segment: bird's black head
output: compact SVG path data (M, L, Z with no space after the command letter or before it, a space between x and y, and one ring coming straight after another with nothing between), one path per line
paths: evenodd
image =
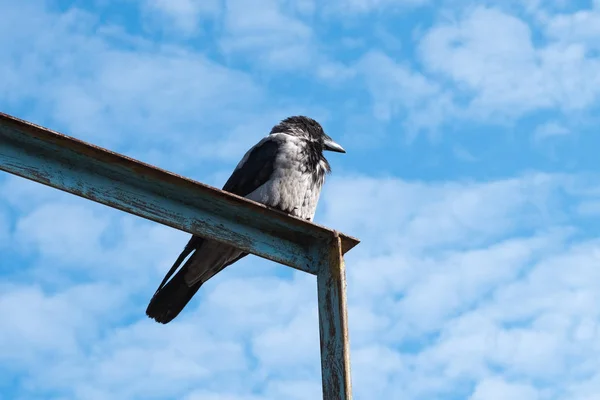
M271 130L270 134L282 133L298 137L306 140L322 152L324 150L345 153L345 150L338 144L331 139L324 131L321 125L313 119L305 116L292 116L283 120Z

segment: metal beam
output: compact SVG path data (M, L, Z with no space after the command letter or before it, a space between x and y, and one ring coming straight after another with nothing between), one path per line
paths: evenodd
M314 249L320 248L334 236L333 230L288 215L260 204L121 155L0 112L0 169L5 171L193 234L214 239L239 248L247 252L314 274L318 273L319 260L314 259ZM342 249L344 253L356 245L360 241L347 235L341 235Z
M348 328L345 268L342 251L341 237L337 234L330 240L330 244L319 256L320 261L317 279L319 314L323 399L328 400L352 400L351 381L350 354Z
M352 400L347 313L345 269L343 255L358 243L356 239L329 229L288 215L243 198L171 173L2 113L0 113L0 169L37 182L197 235L214 239L268 259L317 275L323 394L324 400Z

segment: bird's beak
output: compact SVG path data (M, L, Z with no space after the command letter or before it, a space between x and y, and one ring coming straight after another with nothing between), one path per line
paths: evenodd
M335 142L330 138L325 138L324 143L324 150L342 153L346 153L346 152L343 147Z

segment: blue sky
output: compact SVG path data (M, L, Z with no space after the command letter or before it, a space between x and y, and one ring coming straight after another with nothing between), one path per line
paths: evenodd
M600 243L597 236L600 213L600 178L597 159L600 94L600 1L334 0L326 3L314 1L172 0L84 1L0 0L0 110L193 178L220 187L245 151L287 115L306 114L320 121L327 132L347 149L347 154L328 156L334 170L327 182L315 220L363 239L361 245L347 255L349 309L354 391L356 399L595 400L600 392ZM206 284L178 320L164 327L145 318L146 303L186 241L188 235L6 174L0 176L0 397L14 399L126 399L249 400L321 398L315 279L255 257L245 258Z

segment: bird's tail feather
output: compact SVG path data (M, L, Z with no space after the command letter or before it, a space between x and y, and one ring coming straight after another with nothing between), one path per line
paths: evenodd
M166 324L176 317L187 304L201 286L202 282L199 282L191 286L186 285L185 277L191 257L186 262L173 278L169 281L171 277L187 257L201 245L203 239L197 236L193 235L171 268L165 276L152 298L147 308L146 312L147 316L161 323Z
M185 265L169 282L157 290L150 302L145 313L150 317L160 323L165 324L174 319L184 308L199 289L203 282L201 281L191 286L186 283L185 278L186 269Z
M176 317L184 308L199 289L203 283L210 279L211 275L190 285L186 281L185 277L189 269L192 262L198 262L194 258L203 256L194 252L202 245L203 239L194 235L166 275L150 301L146 311L147 316L159 322L164 324L168 323ZM225 264L221 269L226 267L246 256L248 253L243 253ZM192 255L175 275L171 278L180 265L191 253Z

